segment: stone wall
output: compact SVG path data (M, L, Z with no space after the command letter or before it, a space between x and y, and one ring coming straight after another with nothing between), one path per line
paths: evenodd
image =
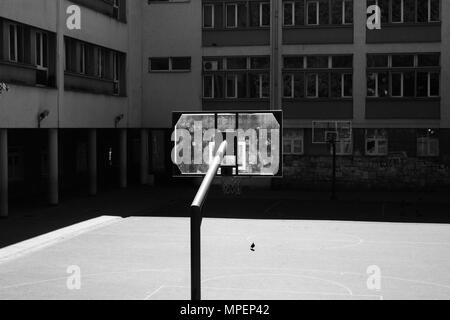
M411 158L395 156L378 157L356 156L337 157L336 184L341 189L410 190L433 190L450 188L450 159L436 158ZM330 188L332 176L332 156L284 156L284 179L275 180L274 184L279 187L303 188L311 190L322 190Z

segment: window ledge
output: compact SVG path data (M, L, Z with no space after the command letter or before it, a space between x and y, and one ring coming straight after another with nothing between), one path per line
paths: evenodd
M105 82L112 83L115 81L112 79L106 79L90 75L84 74L76 73L65 71L65 75L77 77L91 79L91 80L95 80Z
M330 24L326 25L303 25L287 26L283 26L283 29L334 29L339 28L348 29L353 28L354 24Z
M441 101L441 97L366 97L366 101L395 101L399 102L410 101Z

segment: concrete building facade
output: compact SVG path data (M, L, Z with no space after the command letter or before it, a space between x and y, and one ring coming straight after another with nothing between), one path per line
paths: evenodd
M130 182L149 183L155 178L161 182L171 176L170 148L171 111L190 110L284 110L284 145L285 177L274 184L319 187L329 179L330 146L312 144L312 121L336 119L353 121L353 141L338 145L340 182L353 187L437 187L450 185L450 91L445 89L450 87L450 2L435 0L170 0L165 1L127 0L0 0L0 81L8 84L9 90L0 95L2 213L7 215L7 199L24 193L45 193L53 205L58 203L60 189L85 187L94 195L98 185L119 184L124 187ZM367 8L375 4L381 8L381 29L369 30ZM73 4L80 8L81 28L71 30L66 23L73 13Z

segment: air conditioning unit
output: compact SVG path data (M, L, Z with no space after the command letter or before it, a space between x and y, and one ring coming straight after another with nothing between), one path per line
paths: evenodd
M217 71L218 69L218 61L204 61L203 64L204 71Z

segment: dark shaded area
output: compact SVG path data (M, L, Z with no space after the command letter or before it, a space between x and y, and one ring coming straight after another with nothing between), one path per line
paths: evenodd
M220 186L214 186L208 195L203 214L204 218L271 219L298 219L319 220L430 223L450 223L449 207L450 199L447 193L430 193L370 192L338 193L338 201L331 201L329 192L307 192L291 190L249 189L244 191L240 197L223 196ZM190 213L189 208L197 190L195 186L186 185L181 187L170 185L163 188L154 188L133 186L127 189L111 188L101 191L97 197L89 197L80 192L76 193L64 194L58 207L47 207L44 198L12 203L10 218L0 219L0 248L4 247L62 228L90 219L106 215L127 217L132 216L189 217Z

